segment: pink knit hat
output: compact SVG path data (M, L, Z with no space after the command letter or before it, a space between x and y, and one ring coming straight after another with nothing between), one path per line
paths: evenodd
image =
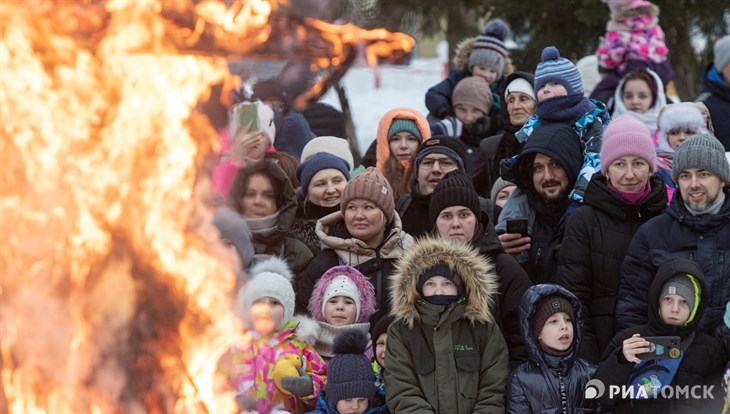
M374 287L368 278L352 266L334 266L324 273L315 285L308 307L309 312L312 317L319 321L324 321L324 307L326 303L331 297L340 296L345 296L354 300L356 305L357 311L356 323L361 323L368 322L370 318L376 311Z
M647 161L652 172L656 171L656 164L657 162L656 151L648 129L643 123L630 114L624 114L612 120L604 131L602 147L600 157L601 171L605 174L609 166L617 159L626 156L635 156Z

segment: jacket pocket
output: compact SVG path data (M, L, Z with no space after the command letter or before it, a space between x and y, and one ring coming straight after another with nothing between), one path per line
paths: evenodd
M457 370L457 378L458 390L462 398L477 399L479 380L480 357L477 353L470 354L460 355L455 356L455 363Z
M433 358L414 358L415 366L415 371L421 376L426 376L433 372L435 366L435 362Z

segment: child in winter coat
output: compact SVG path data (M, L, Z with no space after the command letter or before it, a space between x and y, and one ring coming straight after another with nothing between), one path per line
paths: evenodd
M618 413L634 412L671 414L682 413L719 412L709 407L722 407L722 398L719 391L714 393L715 401L711 399L685 398L673 390L671 394L662 392L663 387L689 387L705 385L716 380L715 389L720 390L719 380L726 356L716 339L697 330L706 307L707 288L702 270L695 262L684 259L674 259L661 265L652 283L649 295L649 324L629 328L617 334L609 345L594 377L603 382L607 389L610 385L630 387L633 391L633 398L608 398L607 392L598 400L602 407ZM676 336L680 338L679 351L676 356L668 349L668 359L639 359L636 354L650 352L650 342L644 338L650 336Z
M585 387L595 370L595 365L577 357L576 351L580 344L583 326L582 308L579 299L563 287L553 284L541 284L530 287L524 294L521 301L519 318L521 322L521 328L531 360L517 367L510 375L507 392L507 413L567 412L574 413L591 413L596 411L594 402L585 398Z
M395 319L394 315L388 315L377 322L374 326L371 334L374 344L374 356L371 364L375 373L377 392L376 390L375 406L385 406L385 384L383 379L385 370L385 354L387 347L388 329Z
M391 290L392 312L396 319L389 329L385 357L387 364L384 377L387 388L386 398L389 410L395 413L502 413L504 409L504 397L509 359L507 347L490 311L497 288L493 265L472 247L447 240L425 237L404 254L392 276Z
M369 319L376 312L374 287L366 277L352 266L335 266L324 273L320 279L316 282L308 308L310 315L319 323L319 333L315 348L319 354L326 360L334 356L333 347L335 337L345 330L357 330L362 332L367 336L366 357L372 358L372 345L369 333L370 327Z
M449 77L428 90L425 99L426 108L430 111L429 118L443 119L447 117L456 115L452 103L452 95L457 85L461 80L471 76L478 76L487 81L493 94L494 116L501 107L501 102L498 94L499 84L505 76L511 73L511 66L509 62L509 55L504 42L510 34L510 28L504 20L496 18L487 22L482 32L475 38L467 39L458 45L453 62L456 69L450 72Z
M360 330L345 330L334 339L334 351L335 355L330 361L328 366L327 381L324 392L319 395L316 410L309 412L316 414L364 414L387 413L387 408L384 404L378 405L373 404L376 393L375 377L368 360L364 355L365 348L368 344L368 337Z
M251 279L239 292L236 307L237 314L246 321L246 332L241 343L232 346L219 360L217 371L233 392L242 410L254 410L260 413L269 413L273 410L286 410L290 412L301 412L313 408L318 394L325 384L326 365L313 348L316 336L316 325L308 326L293 319L294 305L294 292L291 284L292 274L283 260L274 257L254 265L250 271ZM297 375L279 375L277 362L286 359L302 362L292 367Z

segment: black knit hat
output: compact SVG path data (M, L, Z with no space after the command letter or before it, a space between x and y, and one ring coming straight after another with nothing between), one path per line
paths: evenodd
M462 142L457 138L442 135L429 138L421 144L416 154L415 169L417 171L420 163L426 156L433 153L442 154L454 159L459 165L459 170L465 171L466 150Z
M538 338L547 320L554 314L560 312L565 312L570 318L573 323L575 322L575 312L571 303L566 297L559 295L550 295L539 300L535 306L535 312L532 319L531 328L532 333L535 339Z
M389 326L393 323L395 319L395 315L389 315L381 318L373 327L371 334L372 339L374 344L382 334L387 333Z
M466 207L474 213L475 217L479 220L481 210L478 196L470 179L465 172L455 170L444 175L432 193L430 200L430 214L431 226L435 225L437 219L439 215L444 209L454 206L462 206Z
M335 356L329 361L327 369L327 383L325 387L325 391L328 401L332 406L336 406L337 402L343 399L358 398L367 398L371 400L375 397L376 391L374 371L368 359L364 354L368 344L367 334L359 330L351 329L343 332L334 339L333 349Z

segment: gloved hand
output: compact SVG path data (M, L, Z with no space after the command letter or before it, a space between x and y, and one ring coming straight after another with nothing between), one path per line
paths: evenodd
M297 367L297 370L300 376L288 376L281 379L281 386L293 395L302 398L313 394L313 382L311 376L306 373L302 367Z

